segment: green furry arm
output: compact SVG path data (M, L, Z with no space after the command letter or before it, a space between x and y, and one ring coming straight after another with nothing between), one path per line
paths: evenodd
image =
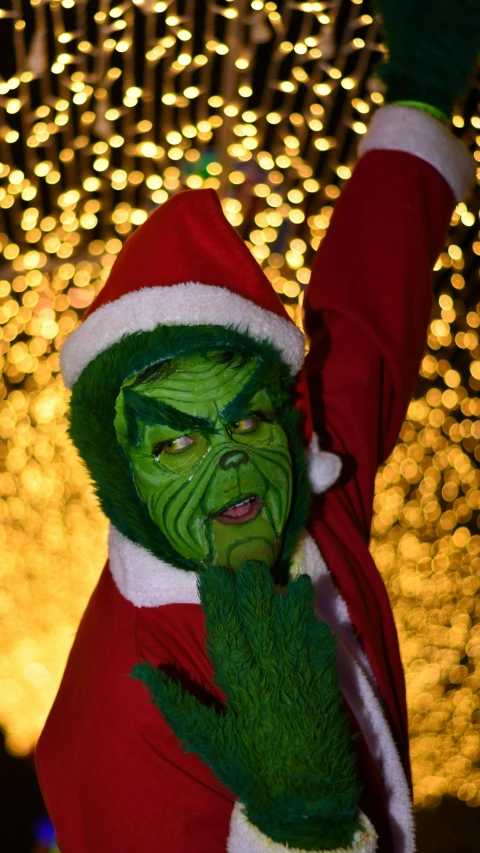
M309 576L301 576L288 584L284 596L275 588L268 567L252 561L235 574L219 568L206 568L199 577L199 588L206 619L209 655L216 673L215 680L227 698L225 714L204 705L160 671L146 664L136 666L132 674L146 684L157 706L187 751L196 752L212 769L218 779L234 793L246 809L249 820L275 842L306 850L330 850L349 847L358 827L357 806L359 794L351 732L339 688L336 665L336 640L326 623L316 621L313 602L314 592Z
M452 114L455 99L467 90L469 76L480 48L480 0L377 0L377 7L383 19L383 29L389 57L379 73L387 85L389 102L405 100L424 102L440 110L448 116Z

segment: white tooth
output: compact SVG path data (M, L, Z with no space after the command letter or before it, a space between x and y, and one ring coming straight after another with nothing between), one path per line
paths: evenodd
M254 498L252 497L247 499L246 499L243 501L236 504L231 507L232 509L235 508L239 507L252 502L254 501Z

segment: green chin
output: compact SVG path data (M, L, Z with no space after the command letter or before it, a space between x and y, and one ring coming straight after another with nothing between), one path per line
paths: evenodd
M281 542L274 528L271 513L261 501L256 516L246 521L239 520L235 522L214 518L207 520L207 537L211 545L211 549L215 564L236 569L240 567L246 560L253 559L259 560L271 566L276 562L280 550Z

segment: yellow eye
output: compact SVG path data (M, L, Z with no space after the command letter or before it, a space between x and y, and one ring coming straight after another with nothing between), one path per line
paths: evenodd
M242 433L251 432L257 427L258 423L258 418L254 415L250 415L245 418L231 424L231 428L232 432L238 433Z
M153 453L154 457L158 458L162 452L170 453L171 454L180 452L191 446L195 443L193 439L186 435L185 435L163 442L162 442L155 446Z

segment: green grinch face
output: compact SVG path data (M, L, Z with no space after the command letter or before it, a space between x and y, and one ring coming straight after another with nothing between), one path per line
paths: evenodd
M205 562L235 568L248 559L259 559L272 566L278 556L292 498L292 474L290 453L285 432L277 422L270 395L261 382L262 363L257 359L245 361L239 356L216 352L182 357L147 376L126 380L116 401L115 429L119 441L129 456L137 489L153 520L178 553L201 564Z

